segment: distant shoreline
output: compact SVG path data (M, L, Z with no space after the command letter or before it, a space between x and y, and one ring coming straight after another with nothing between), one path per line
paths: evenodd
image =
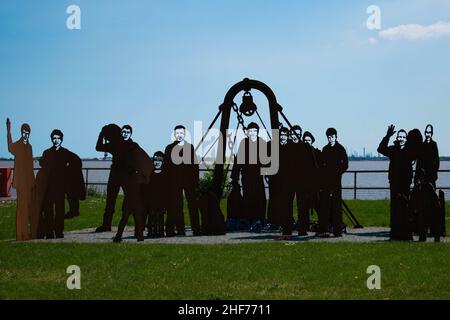
M376 158L357 158L349 157L349 161L389 161L389 159L384 157ZM103 159L93 158L85 158L80 160L85 161L105 162L111 162L112 158ZM9 158L10 159L4 158L0 158L0 161L7 162L13 162L14 160L15 159ZM440 157L440 161L450 161L450 157ZM40 159L38 158L34 158L33 161L37 161Z
M365 159L361 158L356 158L348 157L349 161L389 161L389 159L387 158L382 157L378 158L369 158ZM83 158L80 160L85 161L96 161L101 162L106 161L104 162L111 161L112 161L112 158L103 159L93 158ZM440 161L450 161L450 157L440 157ZM14 161L14 159L10 158L9 159L5 158L0 158L0 161ZM39 160L39 158L35 158L32 160L37 161Z

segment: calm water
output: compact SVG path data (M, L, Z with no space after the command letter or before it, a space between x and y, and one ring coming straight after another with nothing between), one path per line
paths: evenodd
M98 170L89 170L87 177L90 183L106 183L108 179L109 169L111 161L83 161L83 168L95 168ZM378 187L382 188L389 187L387 173L357 173L357 187L361 188L368 187ZM389 162L385 161L350 161L349 170L388 170ZM389 198L389 190L357 190L357 199L382 199ZM446 173L439 173L439 178L437 182L438 187L450 187L450 172ZM343 187L354 188L354 173L346 173L343 177ZM354 195L354 190L344 190L343 195L345 199L353 199ZM450 161L441 161L441 170L450 170ZM0 161L0 167L13 167L13 161ZM104 192L105 186L94 186L100 192ZM446 198L450 198L450 190L445 190ZM38 163L34 163L36 167L39 167ZM86 169L84 173L86 180Z

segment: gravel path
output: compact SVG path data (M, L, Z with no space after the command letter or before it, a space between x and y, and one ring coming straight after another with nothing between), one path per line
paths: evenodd
M187 236L183 237L176 237L152 239L146 239L138 244L150 244L154 243L175 244L223 244L252 243L274 241L282 234L275 232L264 232L260 233L242 232L232 232L222 236L207 236L193 237L190 229L187 229ZM340 238L328 238L324 239L315 237L313 232L308 235L300 237L295 235L289 241L283 240L282 242L289 243L320 242L349 242L356 243L379 242L388 241L389 237L389 228L375 227L369 227L361 229L348 229L347 233ZM111 243L116 231L114 227L112 232L98 233L94 233L94 229L88 229L66 232L64 239L42 240L33 240L30 242L71 243ZM134 237L134 227L127 227L123 237L123 243L138 243ZM450 237L441 238L442 242L450 243ZM428 238L428 242L432 242L433 238ZM417 237L414 238L417 242Z

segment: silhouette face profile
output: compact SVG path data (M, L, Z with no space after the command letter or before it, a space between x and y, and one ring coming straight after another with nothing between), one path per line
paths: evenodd
M280 142L283 146L284 145L288 142L288 133L286 132L280 132Z
M27 144L29 140L30 132L27 130L23 130L21 134L22 136L23 141L26 145Z
M128 141L131 138L132 134L131 130L128 128L123 128L121 132L122 136L124 140L124 141Z
M156 170L161 170L163 163L163 158L159 157L154 157L153 162L154 166Z
M406 132L402 131L399 131L397 135L397 139L396 139L400 147L404 147L406 143L407 137L407 136Z
M429 125L428 125L425 130L425 138L427 142L431 141L431 139L433 135L433 131L431 126Z
M175 129L174 134L174 136L176 141L180 142L184 141L185 137L185 129L181 129L181 128L179 129Z
M293 130L295 131L291 133L291 138L294 143L298 143L299 141L299 137L301 140L302 135L302 131L297 129L298 130ZM296 134L293 133L295 132Z
M258 136L258 129L254 128L250 128L249 130L248 128L248 133L249 139L253 142L255 142L257 140Z
M331 135L327 136L328 141L330 145L330 146L334 146L337 140L337 136L333 134L334 135Z
M312 144L312 140L311 137L307 136L304 138L304 142L312 146L313 142Z
M59 135L55 134L52 136L52 140L53 146L57 149L59 149L61 147L62 141L62 137Z

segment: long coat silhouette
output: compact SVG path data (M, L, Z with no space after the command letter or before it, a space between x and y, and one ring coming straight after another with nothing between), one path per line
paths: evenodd
M76 154L68 150L67 151L67 160L68 166L66 166L65 175L65 190L69 199L74 198L72 199L86 200L86 191L84 178L82 170L82 161L80 157Z
M41 167L36 175L35 183L32 194L31 207L32 217L34 217L32 220L31 231L31 235L32 239L43 239L45 236L44 209L44 200L46 195L49 173L50 168Z
M66 166L65 175L66 176L65 183L65 190L69 204L70 209L69 216L75 216L79 215L79 200L86 200L86 190L84 178L82 170L82 161L79 156L72 152L68 150L67 156L68 166Z
M283 232L287 235L291 233L292 223L293 201L293 169L293 156L292 152L293 147L291 143L287 142L286 144L279 143L279 167L278 172L274 175L269 177L269 192L268 215L268 219L271 224L278 226L282 226Z
M408 148L406 147L401 148L396 140L393 146L388 146L390 136L385 136L380 143L377 151L390 159L389 169L390 195L391 201L390 205L391 213L390 217L391 235L391 239L396 240L408 240L412 239L410 221L407 206L413 175L413 169L412 164L413 158Z
M65 191L69 182L66 175L69 164L69 151L62 147L58 148L52 147L46 150L45 150L39 162L41 166L48 175L47 178L47 185L44 198L44 209L43 232L47 238L62 237L64 228L65 198Z
M283 215L282 212L282 204L283 202L281 198L283 196L283 192L287 194L290 190L290 185L291 181L289 169L290 155L289 151L290 147L289 143L283 144L279 141L279 166L278 171L275 175L269 176L269 199L268 203L267 214L268 222L274 225L278 226L282 224ZM271 140L270 144L271 146L273 142ZM283 197L287 197L286 195Z
M320 187L320 169L319 165L321 160L321 151L305 142L305 146L304 158L302 162L303 170L301 177L303 182L300 192L300 198L297 202L299 214L299 221L297 225L299 235L307 235L307 231L309 230L310 220L310 212L314 207L318 213L318 203L319 197L318 195Z
M303 160L304 169L302 177L303 177L303 182L305 187L305 191L310 192L318 192L320 185L320 181L321 177L320 173L321 151L313 146L306 144L306 156L304 162Z
M442 211L440 200L432 183L421 180L420 182L416 183L411 192L409 203L409 208L412 212L413 216L417 217L417 231L419 235L419 241L426 241L428 232L429 229L431 234L435 239L435 241L439 241L443 233L443 226L441 223L441 209Z
M238 149L238 153L233 166L231 177L234 184L238 184L240 176L241 176L245 216L244 217L248 219L264 219L266 214L266 198L264 181L264 177L261 173L261 169L263 166L259 158L260 150L262 148L267 148L267 142L260 137L254 142L247 137L241 141Z
M25 144L22 138L13 143L10 130L8 130L7 136L8 148L9 152L14 156L14 166L13 185L16 190L17 196L16 223L16 240L27 240L31 238L31 233L29 225L33 226L38 223L33 215L31 210L32 192L35 181L35 178L33 170L33 158L32 147L29 143Z
M305 169L306 147L305 143L300 139L296 142L292 141L294 140L289 140L289 154L290 162L289 160L290 183L290 191L289 195L290 199L289 201L293 202L295 198L297 206L297 210L298 220L304 220L300 211L301 205L302 195L305 191L306 187L306 182L304 178L306 171ZM294 219L292 214L292 212L289 218L291 225ZM289 226L289 230L293 229Z
M298 217L297 227L299 235L306 235L310 220L309 217L309 210L313 197L314 191L317 191L318 173L318 165L314 149L308 144L302 141L298 141L297 143L291 142L292 147L291 156L292 161L291 168L292 183L291 202L296 198Z

